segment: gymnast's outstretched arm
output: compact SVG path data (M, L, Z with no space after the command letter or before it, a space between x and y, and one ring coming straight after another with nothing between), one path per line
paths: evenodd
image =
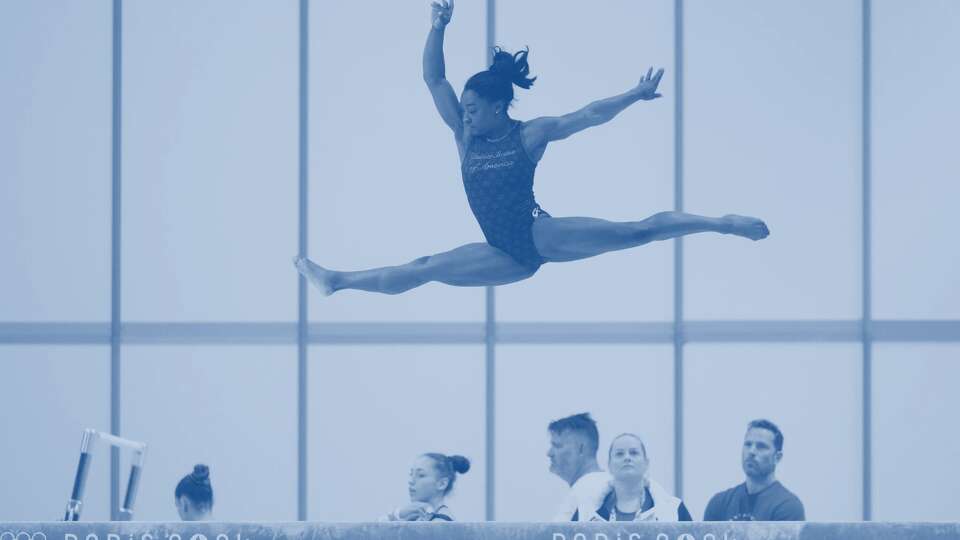
M454 4L453 0L441 0L432 3L431 27L423 53L423 78L429 89L436 107L443 121L450 127L459 142L463 131L462 114L460 103L451 85L445 78L445 65L443 51L443 42L445 27L451 20Z
M608 122L627 107L640 100L652 100L662 96L656 91L663 73L663 68L654 73L651 67L635 88L622 94L593 102L578 111L557 117L540 117L528 122L525 129L525 141L529 150L539 158L549 142L564 139L582 130Z

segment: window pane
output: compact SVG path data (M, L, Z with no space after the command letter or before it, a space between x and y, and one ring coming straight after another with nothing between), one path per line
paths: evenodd
M18 346L0 345L0 380L7 382L0 396L0 408L4 413L0 426L5 434L5 444L0 445L0 460L5 464L0 499L4 521L62 521L77 470L83 431L88 428L108 433L110 428L110 349L100 346ZM105 521L110 519L109 499L110 453L107 445L96 445L93 449L81 511L82 521Z
M370 16L371 5L363 2L328 2L312 4L310 66L310 254L319 264L343 271L402 264L417 258L483 239L474 222L463 191L456 146L450 130L442 123L422 78L422 53L430 25L430 3L377 2L375 16ZM484 290L477 288L459 288L433 283L395 297L347 290L327 299L311 294L311 319L350 321L440 320L476 321L484 318ZM457 3L455 18L445 35L446 76L458 95L467 77L483 65L485 16L483 1Z
M784 319L849 318L859 316L861 308L861 3L824 0L801 2L760 2L741 0L725 2L721 11L713 1L695 0L685 3L685 208L690 212L715 216L731 213L754 215L767 221L772 236L760 242L714 235L695 236L685 243L685 316L695 319Z
M803 501L808 521L856 521L862 518L862 436L861 347L854 344L693 344L686 347L684 367L684 464L685 492L694 516L701 520L708 501L713 494L742 483L745 478L739 461L747 422L760 418L770 419L779 426L784 436L783 457L776 471L777 479ZM831 479L829 490L824 488L824 478Z
M297 74L298 56L296 2L171 1L165 2L127 2L124 7L123 315L131 320L290 320L296 317L296 273L290 260L297 250L298 144Z
M956 98L960 91L960 67L956 60L956 51L960 49L960 4L946 0L903 3L886 0L873 1L873 170L873 235L874 317L894 319L960 319L960 282L957 278L960 256L957 246L955 217L956 201L960 200L960 155L957 151L956 128L960 121Z
M531 74L539 77L530 91L516 90L517 99L511 116L524 120L573 112L596 100L618 95L634 87L650 65L667 69L660 86L663 99L637 103L610 122L550 145L538 167L535 189L538 203L554 216L587 216L619 221L635 221L660 211L673 209L674 178L673 159L674 92L673 77L673 2L665 0L649 2L620 1L603 3L603 10L584 3L530 0L522 2L497 2L497 42L512 52L529 45ZM668 320L673 317L673 248L670 242L661 242L580 262L545 265L533 279L498 289L497 302L498 317L505 320L585 321Z
M58 2L0 2L0 80L4 81L0 102L0 241L3 263L0 279L0 321L102 321L110 318L111 128L111 13L108 1L69 0Z
M297 384L296 348L284 346L128 346L123 348L122 385L122 428L123 436L149 444L136 511L137 520L175 521L179 519L174 504L174 489L182 477L191 472L196 463L208 464L214 495L213 519L225 521L293 521L297 513ZM129 459L120 461L123 478L129 473Z
M955 385L960 377L960 344L877 344L874 348L874 406L872 451L873 455L873 519L887 521L959 521L960 515L956 503L956 487L960 482L960 469L956 464L956 456L960 454L960 439L954 429L960 404ZM923 492L922 499L904 495L915 492Z
M668 490L673 490L674 459L673 430L673 375L672 348L667 346L586 345L506 345L497 347L496 386L496 520L501 521L549 521L554 515L568 488L566 483L549 471L549 461L546 455L551 443L547 427L552 420L587 411L597 422L599 433L598 463L605 469L607 464L607 453L611 439L622 432L634 432L644 437L650 460L650 475ZM515 489L516 479L522 479L523 489Z
M471 461L470 470L456 481L448 503L458 521L480 521L484 520L485 448L484 421L484 348L477 346L315 346L310 349L309 474L308 519L314 521L373 521L409 500L407 484L411 464L418 455L428 452L463 455Z

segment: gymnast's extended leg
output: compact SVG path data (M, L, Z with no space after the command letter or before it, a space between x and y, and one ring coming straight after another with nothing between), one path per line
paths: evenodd
M299 272L323 293L328 295L343 289L353 289L390 294L398 294L432 281L436 281L457 286L482 286L507 284L525 279L534 274L536 270L525 267L504 252L486 243L472 243L441 253L419 258L406 264L358 271L335 271L324 268L305 258L295 258L294 262Z
M533 225L533 236L538 251L545 260L553 262L573 261L598 255L607 252L635 247L657 240L664 240L701 232L713 232L736 235L754 240L765 238L769 232L764 222L756 218L734 215L729 215L719 218L712 218L679 212L668 211L659 213L641 221L633 222L614 222L590 217L544 217L536 219Z

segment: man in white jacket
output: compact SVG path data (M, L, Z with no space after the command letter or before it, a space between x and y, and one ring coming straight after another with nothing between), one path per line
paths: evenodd
M571 486L553 518L554 522L578 521L585 520L586 516L581 518L579 508L599 508L610 489L610 476L599 468L596 456L599 443L599 437L596 423L588 413L581 413L551 422L548 427L551 439L550 449L547 454L550 459L550 471L561 478Z

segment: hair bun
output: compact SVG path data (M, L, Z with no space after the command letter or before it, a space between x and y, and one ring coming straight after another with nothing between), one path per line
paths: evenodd
M494 54L492 63L489 69L490 72L503 77L511 83L528 90L536 79L536 77L530 78L528 77L530 70L527 58L529 53L529 48L525 49L512 54L503 50L499 47L494 47Z
M504 75L512 79L516 71L513 56L506 52L496 48L492 64L489 69L492 72Z
M205 483L209 481L209 469L207 465L201 464L196 464L191 475L194 482L200 483Z
M469 471L470 467L470 461L466 457L459 455L453 455L449 457L452 468L458 473L463 474Z

